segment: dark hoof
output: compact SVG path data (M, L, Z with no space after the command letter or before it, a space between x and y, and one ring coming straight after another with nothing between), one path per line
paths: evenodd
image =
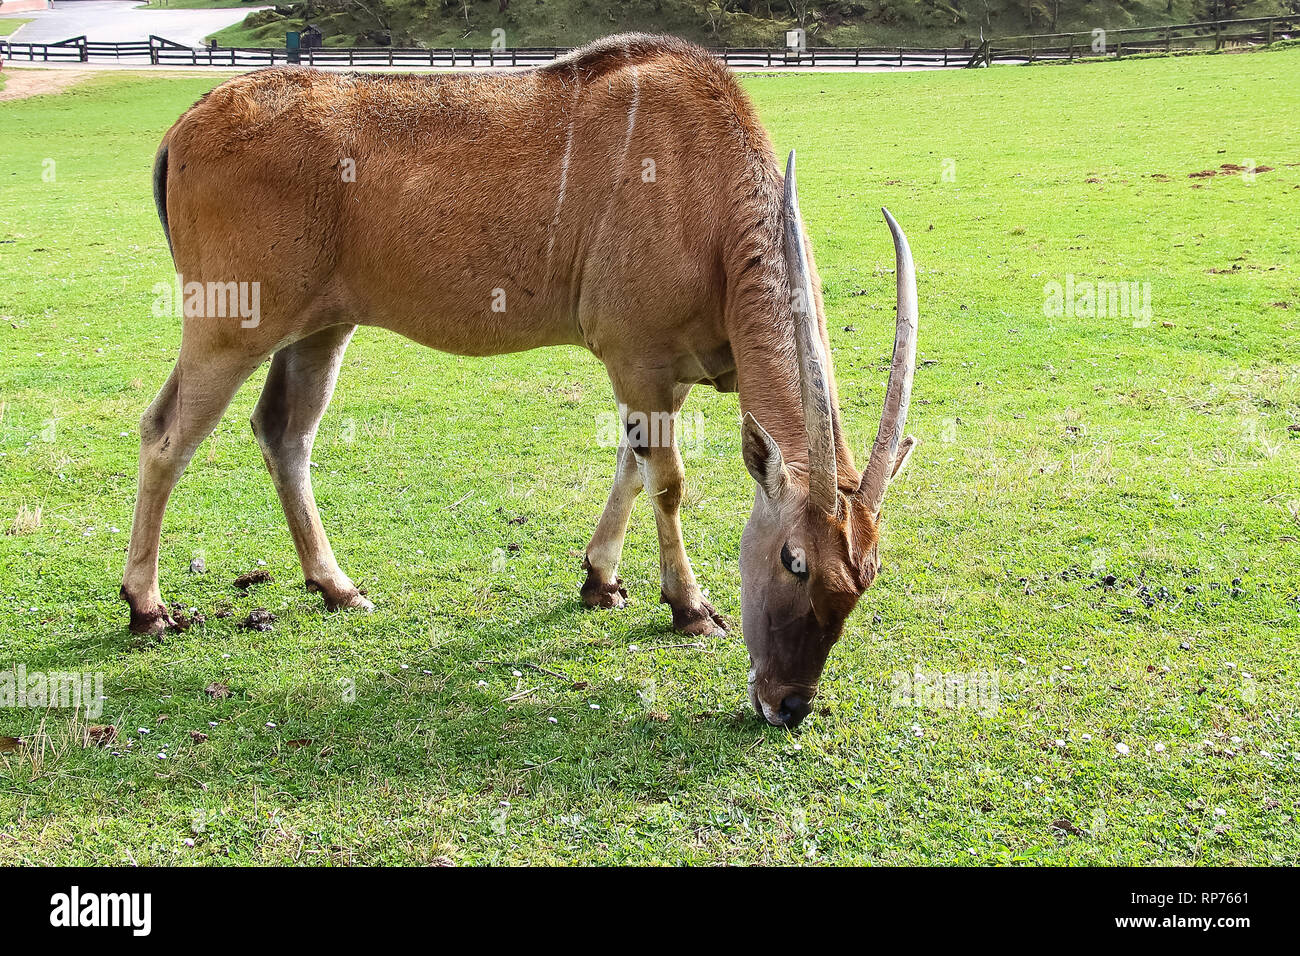
M593 581L589 570L588 580L581 589L581 596L584 603L587 607L595 609L617 609L625 607L628 601L628 596L621 578L612 583Z
M305 583L308 591L322 594L327 610L331 612L347 610L356 610L368 613L374 610L374 605L356 587L346 591L333 592L324 588L316 582L310 580Z
M674 605L670 601L664 600L672 609L674 631L689 636L724 636L729 628L724 618L704 599L698 605L681 607Z
M166 607L160 606L149 611L138 611L131 608L129 629L131 633L138 635L159 635L169 630L180 630L181 626L171 615Z
M174 619L165 605L161 604L142 610L123 585L119 590L119 598L128 603L130 610L129 630L134 635L160 635L169 629L182 630L183 626Z
M624 607L628 602L628 595L621 578L617 578L614 582L605 582L599 578L584 555L583 566L588 573L580 593L585 606L595 609L616 609Z

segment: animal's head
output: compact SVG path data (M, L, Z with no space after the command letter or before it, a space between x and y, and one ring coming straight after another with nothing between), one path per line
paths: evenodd
M750 658L749 697L757 712L773 724L794 727L809 713L829 651L839 638L848 615L879 572L878 542L881 510L889 482L904 467L915 441L903 435L915 363L917 308L914 270L907 239L886 209L885 213L896 250L897 320L893 358L881 423L867 467L859 482L840 486L828 358L824 353L805 240L797 200L792 151L785 180L784 244L791 296L808 453L806 462L786 462L780 447L750 412L741 426L745 465L758 484L755 503L741 541L743 631Z

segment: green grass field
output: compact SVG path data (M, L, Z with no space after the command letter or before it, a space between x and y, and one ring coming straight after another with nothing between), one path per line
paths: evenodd
M12 35L17 29L26 24L32 22L32 18L23 18L12 17L0 19L0 37L6 37Z
M573 863L1292 864L1300 860L1300 662L1300 360L1296 209L1300 193L1300 50L1037 69L744 78L780 152L799 148L802 203L822 274L845 420L860 455L874 434L893 327L892 247L878 207L886 203L910 234L919 272L922 323L911 427L923 444L888 502L883 571L832 654L814 715L794 734L758 723L745 702L746 653L738 633L684 649L659 604L654 520L640 500L622 571L636 604L615 613L580 609L580 558L612 478L613 453L595 440L613 399L598 361L574 349L476 361L430 352L380 330L359 331L314 451L317 496L342 565L378 605L372 616L328 615L304 588L284 519L247 423L264 371L247 384L178 487L166 519L161 560L164 597L207 622L154 644L129 636L117 594L133 504L139 417L175 360L180 325L152 316L153 287L172 271L150 197L149 168L159 136L215 79L101 76L63 93L0 104L0 515L0 542L0 667L101 672L112 745L94 746L82 717L62 709L0 708L0 863ZM697 573L724 615L739 619L738 541L753 491L740 459L736 398L695 390L683 526ZM1150 284L1151 318L1045 316L1046 285L1069 278ZM900 706L898 673L997 676L991 707ZM275 579L243 595L230 582L262 561ZM259 606L278 616L269 634L243 630L237 622ZM1257 174L1188 175L1253 161Z

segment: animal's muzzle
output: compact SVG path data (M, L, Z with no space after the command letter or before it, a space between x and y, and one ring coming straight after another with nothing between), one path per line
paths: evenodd
M795 693L784 698L776 715L778 724L789 729L795 728L812 710L811 702Z
M759 695L755 671L751 668L748 685L748 694L750 702L756 713L771 725L794 729L808 716L812 709L811 699L815 693L815 688L805 695L795 692L784 697L779 707L773 707L765 703Z

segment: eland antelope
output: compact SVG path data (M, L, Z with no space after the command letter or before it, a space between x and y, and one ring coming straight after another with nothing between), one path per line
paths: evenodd
M314 438L356 325L377 325L444 352L484 356L558 345L585 346L606 365L623 424L612 491L585 554L581 598L590 607L620 608L627 597L617 573L633 501L644 488L653 506L660 552L661 594L677 631L696 636L727 627L698 585L684 549L679 514L685 474L671 424L695 383L740 393L743 460L758 489L740 545L742 628L750 658L749 701L770 723L793 727L808 713L828 655L853 607L880 570L877 549L882 502L914 445L903 433L914 370L917 305L913 264L906 237L886 210L896 252L897 320L892 363L879 430L865 472L858 471L841 425L819 281L797 202L794 153L783 177L753 107L730 73L705 51L679 40L628 34L598 42L540 68L517 73L361 76L279 67L231 79L202 98L164 136L153 168L155 200L179 278L200 288L256 289L256 310L213 314L212 295L186 298L177 364L142 419L137 502L122 589L135 633L157 633L175 625L158 588L158 549L165 506L179 476L245 379L269 357L272 364L251 422L285 513L309 589L320 592L328 609L373 608L335 559L319 517L309 471ZM667 418L652 440L631 424L637 413Z

